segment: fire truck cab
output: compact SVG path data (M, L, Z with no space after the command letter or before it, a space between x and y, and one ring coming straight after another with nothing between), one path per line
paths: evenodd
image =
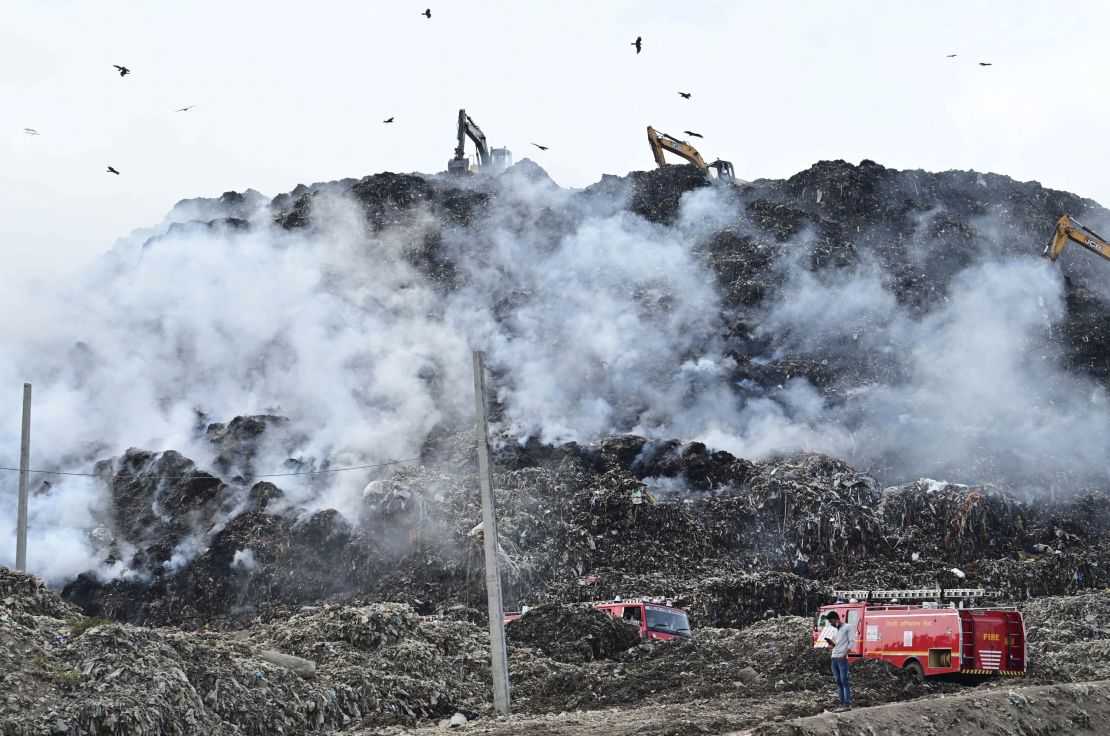
M813 644L814 648L828 648L825 637L831 637L833 630L827 621L828 612L836 611L843 622L855 632L855 645L849 652L849 658L867 657L878 658L925 676L947 674L1022 676L1026 669L1025 632L1022 614L1015 608L986 608L964 607L963 602L990 595L982 589L918 589L914 590L873 590L832 591L838 602L820 607L814 619Z
M613 601L595 602L592 605L599 610L620 618L638 627L641 637L646 640L666 640L678 638L691 638L692 634L686 612L671 605L671 601L661 598L649 598L645 597L625 600L617 599Z

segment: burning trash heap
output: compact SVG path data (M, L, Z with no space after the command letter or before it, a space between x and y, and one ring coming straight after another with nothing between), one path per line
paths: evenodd
M312 329L268 337L232 366L211 358L241 324L195 325L166 340L167 325L139 314L111 339L173 343L169 383L147 386L161 418L189 417L174 446L131 447L114 422L101 442L76 445L53 462L88 463L96 478L42 482L31 499L38 510L80 494L91 522L65 531L90 553L49 576L59 595L29 576L0 569L3 733L265 733L403 726L490 713L481 527L469 376L460 369L474 340L488 345L501 570L507 608L532 610L508 627L515 704L530 713L716 698L780 702L778 716L820 713L827 663L809 647L810 617L832 588L982 587L1027 610L1031 679L1050 684L1109 677L1092 652L1109 640L1097 617L1110 585L1110 499L1103 451L1067 438L1107 435L1110 338L1106 313L1107 275L1066 256L1050 269L1027 251L1062 211L1099 223L1110 215L1090 200L993 175L892 170L868 163L823 162L786 180L721 185L681 165L604 179L581 192L562 191L529 161L492 180L385 174L300 188L269 201L255 192L180 203L165 226L123 242L105 278L126 280L128 253L147 267L186 244L234 258L261 249L271 264L292 263L273 280L292 290L314 257L326 261L307 293L327 349L306 352ZM664 595L689 613L694 639L650 644L583 603L632 595ZM867 660L854 672L862 705L909 699L950 689ZM97 341L77 343L57 371L78 394L111 364ZM208 413L275 384L289 399L236 416ZM310 354L335 385L303 398L294 376ZM374 463L348 437L388 444L404 462ZM362 346L367 334L381 335L404 361L381 363ZM219 395L210 402L173 398L178 382ZM355 481L338 477L344 464L366 469ZM736 713L718 726L741 727Z
M644 439L622 435L590 448L567 445L542 456L507 447L497 455L500 535L505 594L510 608L549 602L597 600L649 591L688 609L696 626L742 627L769 615L809 615L835 587L982 587L1001 591L1010 600L1102 589L1110 583L1109 497L1093 492L1057 502L1020 500L997 489L926 481L880 489L875 479L825 455L809 454L761 462L744 461L696 444L665 444L646 460ZM85 574L65 587L62 596L92 615L144 624L202 624L215 616L252 615L259 607L362 598L406 603L422 615L452 614L478 623L484 597L479 504L471 434L451 438L456 451L437 465L401 468L367 488L357 521L329 512L280 507L281 490L264 480L250 487L246 509L224 523L218 509L235 490L174 452L142 457L148 474L126 475L111 485L129 505L117 505L116 546L134 551L128 565L150 577L107 581ZM201 519L211 520L194 557L179 568L168 566L187 519L193 530ZM126 525L156 498L167 522ZM707 486L705 491L668 496L671 482ZM115 462L122 474L137 468L135 452ZM182 478L169 486L159 479L170 472Z

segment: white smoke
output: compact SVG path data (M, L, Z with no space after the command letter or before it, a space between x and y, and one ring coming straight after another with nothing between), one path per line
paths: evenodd
M257 569L258 563L252 550L250 548L237 550L234 554L232 561L230 565L232 570L243 572L249 572Z
M18 319L1 323L0 385L10 396L0 404L0 465L15 465L19 443L19 387L34 382L33 467L90 471L94 462L135 446L151 450L176 449L213 473L214 450L197 426L197 411L213 422L264 412L288 417L299 438L294 448L270 441L252 462L255 475L310 468L373 464L417 456L432 429L469 427L473 409L469 350L486 349L504 431L549 442L590 441L617 431L695 440L751 458L805 449L826 451L858 464L896 464L905 477L943 476L993 463L1049 475L1075 471L1104 481L1099 445L1074 439L1108 437L1107 393L1091 381L1063 373L1047 331L1066 317L1062 281L1052 268L1036 260L977 263L953 280L944 302L921 314L904 310L878 267L866 264L847 274L817 277L799 265L806 238L781 265L787 283L762 313L760 328L771 344L762 362L793 352L894 362L900 379L855 387L849 401L835 401L801 377L772 386L735 385L736 361L726 345L715 278L697 247L721 226L747 227L742 209L723 188L707 188L686 194L675 225L655 225L624 210L621 197L579 197L546 181L504 176L488 212L471 225L445 227L430 214L372 233L357 202L332 192L314 197L313 228L283 231L260 196L242 206L251 228L196 223L228 215L217 203L183 202L160 226L121 239L92 274L12 285L5 302L28 305ZM30 569L56 583L99 564L105 546L89 531L106 523L110 507L104 484L88 478L51 477L52 486L31 499ZM294 506L336 508L353 517L366 484L379 471L275 479ZM446 290L409 264L409 257L433 233L457 271L457 287ZM0 471L0 529L13 535L16 474ZM15 544L0 540L0 563L12 565ZM190 539L172 564L181 564L203 544Z
M775 337L777 351L843 356L846 350L861 367L872 359L893 365L900 377L890 382L858 383L845 403L832 403L817 395L806 382L793 382L767 399L748 403L743 414L750 427L735 437L714 436L717 445L746 456L806 447L826 451L862 465L883 464L894 467L892 481L932 474L1006 480L1018 488L1069 488L1105 481L1104 450L1095 439L1110 430L1110 402L1104 389L1089 378L1064 372L1062 349L1050 339L1051 330L1067 318L1061 274L1048 263L1031 257L971 266L955 276L941 303L918 318L899 308L894 294L871 268L823 281L808 273L797 273L765 316L761 328Z

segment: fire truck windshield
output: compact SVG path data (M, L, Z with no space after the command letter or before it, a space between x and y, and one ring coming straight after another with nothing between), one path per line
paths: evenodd
M678 610L654 607L655 606L645 606L647 618L648 630L686 637L691 637L691 632L686 614Z

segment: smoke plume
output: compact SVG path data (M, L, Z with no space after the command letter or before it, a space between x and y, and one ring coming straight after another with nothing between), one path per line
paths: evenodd
M310 227L283 229L269 201L254 192L234 200L194 200L178 204L161 224L123 237L90 273L11 284L6 303L32 306L2 325L5 349L0 359L2 465L15 465L19 443L19 386L34 383L33 467L91 472L94 462L133 448L179 451L214 473L217 453L205 432L206 425L253 413L288 417L290 425L250 459L253 474L381 463L419 456L432 432L469 427L473 409L469 352L485 349L498 409L496 430L510 440L587 443L616 432L695 440L753 459L810 449L828 452L894 482L928 475L961 482L1002 481L1021 489L1070 489L1107 482L1101 439L1110 436L1110 406L1104 385L1066 367L1059 333L1070 317L1059 267L1003 246L1009 215L988 212L974 224L988 248L952 257L951 243L931 229L943 207L923 219L908 262L942 279L942 286L927 300L909 300L883 257L884 235L878 227L852 234L858 258L834 268L814 265L821 235L807 227L781 238L764 272L770 285L759 302L742 307L725 298L705 246L722 228L765 241L752 210L757 205L718 186L687 191L670 223L632 213L628 182L585 193L564 190L520 167L495 181L462 185L489 194L479 214L465 222L447 222L430 207L419 205L379 227L368 222L364 206L341 186L319 187L309 201ZM103 482L90 478L35 475L31 508L31 568L53 582L94 566L101 553L97 532L110 510ZM385 470L278 478L290 505L312 509L332 507L355 519L363 486ZM16 473L0 472L0 529L14 533ZM760 371L797 357L832 374L823 382L804 370L767 381ZM433 275L420 257L431 241L449 274ZM12 564L15 544L3 544L0 563ZM1096 273L1094 292L1110 293Z

